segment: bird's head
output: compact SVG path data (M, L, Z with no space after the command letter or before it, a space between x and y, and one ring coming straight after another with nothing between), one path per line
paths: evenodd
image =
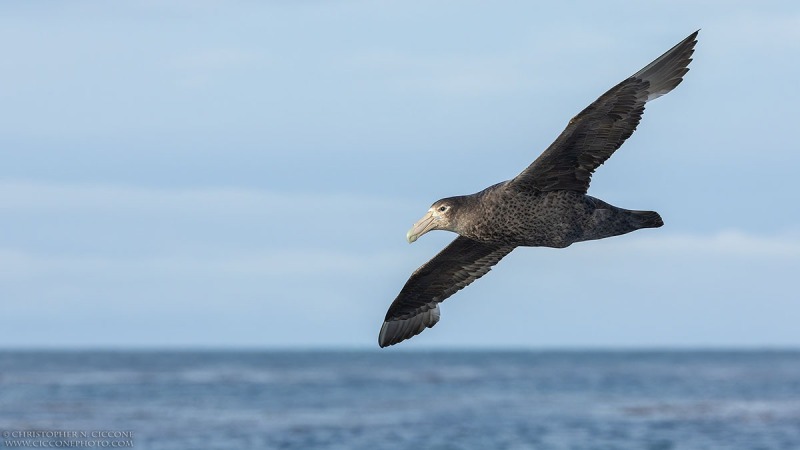
M431 230L439 230L456 231L456 213L462 202L461 197L451 197L436 201L422 218L414 224L407 234L407 239L409 243L413 243L421 236Z

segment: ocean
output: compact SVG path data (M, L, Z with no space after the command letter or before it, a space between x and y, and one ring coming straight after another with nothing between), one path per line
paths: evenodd
M800 351L429 351L1 351L0 358L0 446L27 448L131 448L146 450L340 449L344 450L417 449L483 450L500 449L637 449L800 449Z

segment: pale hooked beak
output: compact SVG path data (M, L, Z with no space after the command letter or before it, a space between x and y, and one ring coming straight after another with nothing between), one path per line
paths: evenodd
M407 234L407 239L409 243L413 243L422 235L434 228L435 223L435 219L432 211L428 211L428 213L421 219L414 224Z

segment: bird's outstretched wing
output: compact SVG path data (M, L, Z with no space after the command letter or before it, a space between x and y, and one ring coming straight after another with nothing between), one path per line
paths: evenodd
M635 130L645 109L645 103L669 92L681 82L691 60L698 32L696 31L650 64L609 90L571 120L559 137L529 166L509 183L509 187L523 190L532 189L542 191L569 190L587 193L592 173L614 153Z
M378 338L380 347L390 346L421 333L426 328L433 327L438 321L440 316L438 304L450 296L490 271L491 267L513 250L514 246L506 246L482 243L465 237L459 236L439 253L413 273L389 308Z

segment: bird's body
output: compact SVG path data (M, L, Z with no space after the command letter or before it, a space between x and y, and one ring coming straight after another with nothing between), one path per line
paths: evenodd
M460 235L480 242L504 245L564 248L575 242L598 239L624 234L644 227L659 227L662 223L657 213L649 211L632 211L616 207L593 197L573 191L561 190L546 192L519 190L509 187L507 183L499 183L478 193L457 198L460 203L456 215L456 223L463 224L454 230Z
M661 217L655 211L634 211L616 207L587 194L592 173L611 156L635 130L644 111L645 103L674 89L688 70L697 36L695 32L653 62L609 90L572 119L558 138L529 166L513 179L489 187L475 194L445 198L434 203L423 218L414 225L407 235L409 243L431 230L448 230L460 235L451 244L414 272L389 309L379 335L379 346L385 347L409 338L436 324L440 318L439 303L486 273L503 257L519 246L564 248L576 242L616 236L643 228L655 228L663 225Z

